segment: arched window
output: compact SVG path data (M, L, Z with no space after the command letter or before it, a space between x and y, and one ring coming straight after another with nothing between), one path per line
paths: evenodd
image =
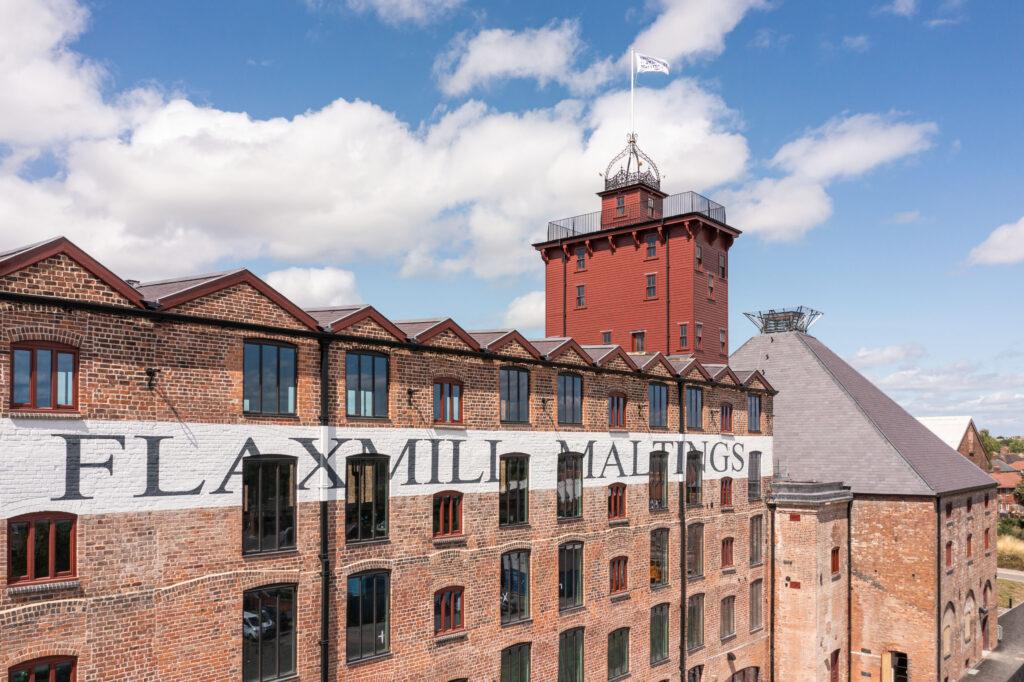
M619 556L612 559L610 563L610 593L614 594L627 591L628 585L628 557L624 556Z
M388 457L381 455L357 455L348 457L346 461L346 541L353 542L382 539L388 537L389 476Z
M721 548L721 565L722 569L734 567L734 538L730 537L727 537L722 539Z
M346 644L346 657L349 662L386 654L390 649L390 572L377 570L351 575L347 578Z
M943 657L949 657L952 653L953 631L955 619L955 608L951 602L947 604L944 611L942 623L942 651Z
M721 403L721 428L722 432L727 433L733 432L733 406L729 403Z
M977 608L974 596L973 591L969 591L965 600L964 615L964 639L965 643L970 643L977 628Z
M618 519L622 519L626 517L626 486L622 483L614 483L608 486L608 518L611 520Z
M947 568L951 568L953 564L953 546L952 541L947 541L945 548L945 565Z
M982 607L987 609L992 607L992 601L991 597L992 593L992 588L991 581L986 581L983 591L983 596Z
M463 606L463 600L464 588L460 586L452 586L437 591L434 596L434 628L435 634L443 634L464 629Z
M7 521L8 553L8 583L18 583L56 580L73 578L76 573L76 533L77 517L72 514L57 512L44 512L13 517Z
M455 491L445 491L434 494L433 499L433 536L438 537L454 536L462 534L462 493Z
M557 468L557 517L561 519L578 518L582 515L583 467L583 454L564 452L558 455Z
M720 507L733 507L733 479L730 477L723 477L720 482Z
M292 678L296 671L296 586L287 584L262 587L244 592L243 600L243 682L256 682Z
M651 452L650 459L649 482L649 509L653 511L664 510L668 508L668 452Z
M12 361L11 378L11 407L15 409L50 410L72 410L77 407L78 381L78 351L73 347L55 343L39 341L28 341L12 344L11 351Z
M31 660L14 666L9 671L9 682L74 682L76 675L76 659L72 657L48 657Z
M499 469L499 525L508 525L523 524L528 522L529 473L529 457L524 454L501 455Z

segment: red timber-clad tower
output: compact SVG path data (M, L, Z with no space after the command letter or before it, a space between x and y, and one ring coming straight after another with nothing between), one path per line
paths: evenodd
M550 337L572 337L582 344L616 344L631 351L659 351L667 355L692 355L704 363L728 363L728 251L741 232L727 224L724 207L692 191L667 196L661 189L661 176L655 163L636 144L636 135L629 135L626 147L612 160L605 171L600 211L549 222L547 240L534 245L545 262L546 292L546 335Z

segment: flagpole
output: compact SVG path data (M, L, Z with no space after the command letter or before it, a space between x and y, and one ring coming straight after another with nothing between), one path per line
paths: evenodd
M631 134L635 136L635 88L634 84L635 80L635 50L631 49L630 54L630 88L631 86L630 96Z

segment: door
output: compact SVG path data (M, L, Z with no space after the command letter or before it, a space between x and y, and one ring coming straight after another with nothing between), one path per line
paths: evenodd
M832 652L830 658L829 669L830 677L829 675L830 682L840 682L840 664L839 662L840 650L837 649Z
M989 628L988 619L987 615L981 619L982 636L983 650L988 651L990 650Z

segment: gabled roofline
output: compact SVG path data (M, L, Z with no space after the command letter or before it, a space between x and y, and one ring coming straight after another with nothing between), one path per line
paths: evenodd
M759 369L754 369L742 384L745 388L750 388L750 384L755 377L764 385L767 391L773 394L777 394L777 392Z
M124 280L104 266L67 238L61 236L11 252L9 256L0 261L0 277L26 268L50 257L63 254L113 289L137 307L145 307L141 294Z
M225 289L242 284L247 284L268 298L304 325L311 329L319 329L319 325L314 318L250 271L244 268L232 271L169 295L158 300L159 308L165 310L173 308Z
M371 320L383 328L400 341L407 341L408 337L404 332L371 305L365 305L334 321L330 325L329 331L336 333L361 322L367 319Z
M629 367L635 371L639 371L639 368L630 356L618 345L613 345L604 354L594 358L594 364L599 367L604 367L616 357L621 358ZM587 351L587 354L593 356L588 348L601 348L604 346L584 346L583 349Z
M485 346L481 346L483 350L498 353L500 350L514 341L518 342L535 359L542 359L540 352L521 334L516 330L509 330L504 334Z
M472 350L480 350L480 346L478 342L470 336L468 332L456 323L450 317L442 319L413 338L420 343L426 343L432 339L446 331L450 331L469 346Z
M707 382L714 383L714 379L699 360L694 358L679 371L678 375L684 380L686 376L692 368L696 368L705 379Z
M588 355L581 345L571 337L566 337L562 343L545 356L549 360L556 360L571 350L575 351L582 361L587 362Z
M661 364L670 374L673 377L679 376L675 368L661 351L655 351L651 356L646 358L644 362L640 363L636 363L640 370L646 372L651 365L655 363Z
M744 386L744 384L730 367L726 364L713 377L715 381L720 383L720 378L725 374L731 377L736 386Z

